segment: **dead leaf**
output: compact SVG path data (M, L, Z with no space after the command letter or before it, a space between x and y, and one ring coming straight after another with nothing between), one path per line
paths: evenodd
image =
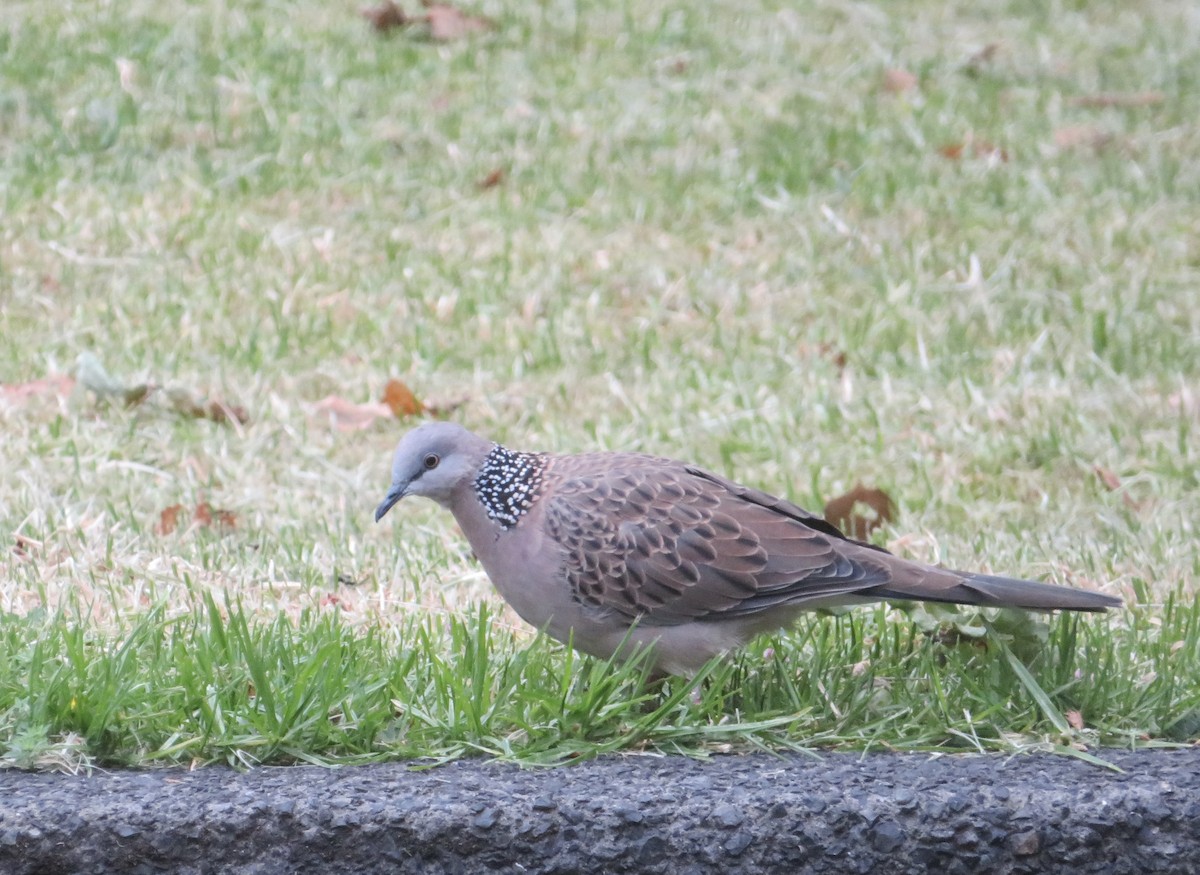
M838 369L839 374L846 368L848 361L846 353L831 342L823 341L816 344L801 343L797 349L798 355L803 358L820 358L830 362Z
M62 398L69 396L76 386L76 381L71 376L60 375L30 381L25 383L15 384L0 384L0 401L12 407L20 406L36 398L53 395Z
M1123 484L1119 476L1110 470L1099 465L1094 465L1093 470L1105 488L1111 492L1118 492L1124 504L1133 512L1140 512L1148 506L1149 502L1136 500L1128 490L1122 488Z
M481 190L486 190L497 186L504 181L506 174L504 168L495 168L485 177L477 183L477 187Z
M337 396L330 395L319 401L313 407L313 411L326 417L331 424L343 431L361 430L371 427L377 419L392 417L392 409L384 402L357 404Z
M178 517L183 508L182 504L175 504L161 510L160 519L157 528L158 534L165 536L171 533L176 529L178 521Z
M1082 715L1080 711L1072 709L1066 711L1064 715L1070 727L1076 730L1082 730L1086 726Z
M164 391L169 403L174 410L184 415L196 418L206 419L219 423L236 422L244 425L249 419L247 411L242 407L228 404L219 400L206 398L182 387L170 387Z
M969 135L964 141L960 142L947 144L939 147L938 153L949 160L959 160L967 157L991 161L1008 162L1008 155L1005 150L985 140L975 138Z
M231 511L212 507L206 502L199 502L193 512L193 523L203 527L211 527L215 526L222 529L233 529L237 527L237 518L235 513Z
M386 385L381 401L390 409L391 414L398 418L418 415L426 411L426 406L418 400L410 388L403 382L397 379L390 379Z
M1057 129L1054 133L1054 144L1058 149L1063 150L1085 147L1100 149L1112 143L1115 138L1112 132L1090 125L1072 125Z
M410 22L404 12L392 0L387 0L377 6L360 9L360 15L367 20L377 33L386 34L395 28L404 26Z
M880 489L866 487L860 483L845 494L829 501L824 508L824 519L852 538L864 541L872 531L894 518L894 503L888 494Z
M479 33L494 29L495 25L491 20L466 13L451 5L423 0L426 13L423 19L429 24L429 37L435 41L452 41L464 38L473 33Z
M18 534L14 536L14 544L12 548L12 553L19 558L25 560L29 559L35 554L41 551L44 546L44 543L22 535Z
M1126 108L1135 108L1159 105L1165 101L1165 95L1159 91L1145 91L1143 92L1104 92L1088 95L1077 95L1068 99L1068 104L1073 107L1094 108L1119 107Z
M444 419L466 403L467 398L459 398L457 399L435 403L426 402L424 406L424 412L428 415L435 418Z
M1099 465L1094 465L1093 470L1104 486L1110 491L1118 491L1121 487L1121 480L1115 473L1110 470Z
M237 515L231 511L212 507L208 502L203 501L196 504L191 513L191 522L194 527L209 528L214 527L227 531L237 528ZM159 535L166 536L175 531L178 526L180 515L186 510L182 504L174 504L162 510L156 529Z
M883 76L882 87L884 91L894 94L898 94L910 91L916 88L918 84L918 79L916 75L906 70L898 68L892 68L885 71Z

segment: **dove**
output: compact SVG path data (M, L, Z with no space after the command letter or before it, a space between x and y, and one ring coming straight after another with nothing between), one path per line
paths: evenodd
M759 635L787 628L803 611L881 601L918 601L1037 610L1103 611L1123 604L1111 595L1007 577L946 569L900 558L878 546L851 539L827 521L790 502L681 461L638 453L600 452L566 455L512 450L448 421L420 424L401 439L394 453L390 488L374 513L377 523L401 500L412 495L432 500L451 512L493 585L524 621L582 652L603 658L622 657L648 647L655 674L691 675L713 657L733 651Z

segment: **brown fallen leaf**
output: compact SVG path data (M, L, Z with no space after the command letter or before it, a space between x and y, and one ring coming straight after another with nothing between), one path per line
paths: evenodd
M391 408L383 402L358 404L337 396L330 395L319 401L313 406L313 411L326 417L331 424L343 431L361 430L371 427L377 419L393 417Z
M390 379L386 385L381 402L389 408L392 415L398 418L418 415L426 411L426 407L405 383L397 379Z
M829 501L824 508L824 519L852 538L864 541L873 530L894 518L894 503L888 494L880 489L867 487L860 483L848 492Z
M237 515L231 511L212 507L208 502L203 501L196 504L192 511L191 522L194 526L205 528L216 527L223 530L231 530L237 528ZM180 515L186 510L182 504L174 504L162 510L156 529L159 535L166 536L175 531L178 526Z
M884 91L894 94L904 93L915 89L919 83L916 75L906 70L898 68L892 68L885 71L883 75L882 86Z
M963 141L944 145L938 148L938 153L949 160L959 160L967 157L992 161L1008 162L1008 154L1004 149L993 144L986 140L978 139L969 136Z
M1055 131L1053 136L1055 146L1061 150L1072 149L1081 147L1099 149L1111 144L1115 138L1113 133L1091 125L1073 125L1060 128Z
M222 529L233 529L237 527L237 518L235 513L226 509L213 508L206 502L199 502L196 506L193 513L193 523L203 527L211 527L215 526Z
M1111 492L1119 492L1122 500L1126 507L1135 513L1144 510L1149 503L1145 501L1138 501L1131 495L1129 491L1122 488L1122 481L1116 473L1098 464L1093 466L1093 471L1106 489Z
M496 187L504 181L506 174L504 168L495 168L481 180L477 184L477 188L481 190L485 190Z
M21 406L36 398L50 396L65 398L69 396L75 388L76 382L74 378L64 375L59 375L16 384L0 384L0 401L11 407Z
M1094 108L1116 107L1133 108L1159 105L1165 101L1165 95L1159 91L1146 91L1142 92L1103 92L1087 95L1077 95L1068 99L1068 104L1073 107Z
M467 398L459 398L457 399L434 403L426 402L424 406L424 412L429 416L440 419L444 419L459 408L466 403Z
M1110 491L1118 491L1121 487L1121 481L1117 474L1106 468L1099 465L1094 465L1093 470L1103 485Z
M14 536L14 544L12 548L13 554L21 559L29 559L35 554L41 551L44 546L44 543L22 535L18 534Z
M177 528L179 514L183 509L182 504L175 504L163 509L160 513L160 518L157 527L158 534L164 536L173 532Z
M250 420L248 414L244 407L228 404L219 400L206 398L182 387L171 387L165 390L169 404L175 411L187 416L200 419L206 419L219 423L236 422L243 425Z
M424 19L429 25L429 37L435 41L452 41L464 38L474 33L480 33L494 29L495 25L492 21L486 18L465 13L453 5L422 0L425 11Z
M834 365L840 373L844 370L848 362L847 354L831 342L823 341L816 344L801 343L797 348L797 354L803 358L819 358L828 361Z
M395 28L404 26L411 22L403 11L391 0L386 0L377 6L360 9L360 15L367 20L377 33L386 34Z

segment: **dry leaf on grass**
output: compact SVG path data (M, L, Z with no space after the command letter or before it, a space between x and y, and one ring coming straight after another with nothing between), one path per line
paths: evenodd
M59 398L67 398L76 387L76 382L71 376L59 375L16 384L0 384L0 403L11 408L20 407L37 398L53 396Z
M1117 474L1106 468L1099 465L1094 465L1093 471L1108 491L1118 491L1121 487L1121 481Z
M419 400L408 386L402 381L392 378L386 386L382 400L397 418L404 418L409 416L426 415L438 418L446 417L465 403L465 399L459 399L437 403L432 403Z
M250 419L244 407L228 404L217 399L206 398L182 387L171 387L164 391L172 409L184 415L195 418L208 419L218 423L236 422L244 425Z
M424 5L426 13L424 17L429 27L429 35L432 40L445 42L461 39L473 33L480 33L494 29L495 25L491 20L466 13L452 5L425 1Z
M968 136L964 141L946 144L938 148L938 153L949 160L959 160L967 158L985 159L990 162L1008 162L1008 155L1006 150L993 144L989 141Z
M477 183L477 188L481 190L486 190L500 185L505 180L505 170L502 168L495 168L490 173Z
M815 344L801 343L797 348L797 355L804 359L818 358L823 359L833 364L840 373L846 368L848 361L847 353L832 343L827 341L823 341Z
M882 87L884 91L895 94L907 92L916 88L918 84L918 79L916 75L906 70L898 68L893 68L885 71L883 76Z
M360 15L367 20L377 33L385 34L396 28L408 24L409 20L403 11L391 0L387 0L377 6L360 9Z
M1143 92L1104 92L1087 95L1077 95L1068 99L1068 104L1075 107L1092 108L1121 107L1126 108L1135 108L1159 105L1165 101L1165 95L1160 91L1145 91Z
M193 526L205 528L216 527L224 531L231 531L237 527L237 518L234 512L223 509L213 508L208 503L203 501L196 504L191 512L190 521ZM182 504L175 504L163 509L156 528L159 535L166 536L175 531L179 524L180 516L186 510Z
M1059 128L1054 133L1054 145L1061 150L1085 147L1100 149L1112 143L1116 139L1113 133L1091 125L1072 125Z
M333 426L343 431L351 431L369 428L380 418L389 418L393 416L392 409L384 402L374 402L358 404L337 396L329 395L317 402L313 407L313 411L329 421Z
M1135 512L1142 511L1148 502L1134 500L1128 491L1122 488L1123 484L1119 476L1109 469L1097 464L1093 466L1093 471L1104 487L1111 492L1119 492L1122 500L1127 508Z
M201 502L196 505L193 515L193 521L204 527L216 526L223 529L234 529L237 525L237 519L236 514L229 510L213 508L206 502Z
M28 560L43 549L44 543L22 535L18 534L14 536L14 543L12 547L12 553L18 558L24 560Z
M403 382L397 379L390 379L386 385L381 402L387 405L394 417L401 418L422 414L426 409L425 404L419 400L408 386Z
M467 13L452 5L423 0L424 15L408 16L393 0L386 0L377 6L360 9L360 14L378 34L386 34L397 28L423 25L428 38L434 41L445 42L462 39L472 34L485 32L495 28L495 23L486 18Z
M424 415L440 418L445 416L462 405L463 401L459 400L437 404L431 404L421 401L403 381L393 378L387 382L380 402L361 404L349 401L339 396L330 395L313 405L312 411L327 419L333 425L343 431L361 430L370 427L380 418L403 418Z
M170 534L177 528L179 515L183 508L182 504L175 504L163 509L160 513L159 522L157 526L157 530L159 534L164 536Z
M824 515L825 520L838 528L849 537L864 541L872 531L894 518L894 503L888 494L880 489L867 487L860 483L848 492L829 501L825 506Z

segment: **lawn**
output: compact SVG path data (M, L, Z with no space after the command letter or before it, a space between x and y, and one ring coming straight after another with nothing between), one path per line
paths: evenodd
M1110 747L1186 743L1200 737L1200 59L1200 16L1189 3L893 2L478 2L462 9L487 18L486 29L436 41L422 24L378 34L353 2L4 2L0 26L0 764L48 768L179 763L341 762L482 755L551 764L613 751L706 753L755 749L1057 750L1087 757ZM528 629L500 602L446 512L413 500L374 525L394 443L417 420L378 406L391 380L433 410L521 450L641 450L682 458L815 509L860 483L887 491L897 511L872 537L905 557L1121 594L1128 607L1109 616L1029 618L879 606L811 620L704 671L692 684L643 685L643 667L585 660Z

